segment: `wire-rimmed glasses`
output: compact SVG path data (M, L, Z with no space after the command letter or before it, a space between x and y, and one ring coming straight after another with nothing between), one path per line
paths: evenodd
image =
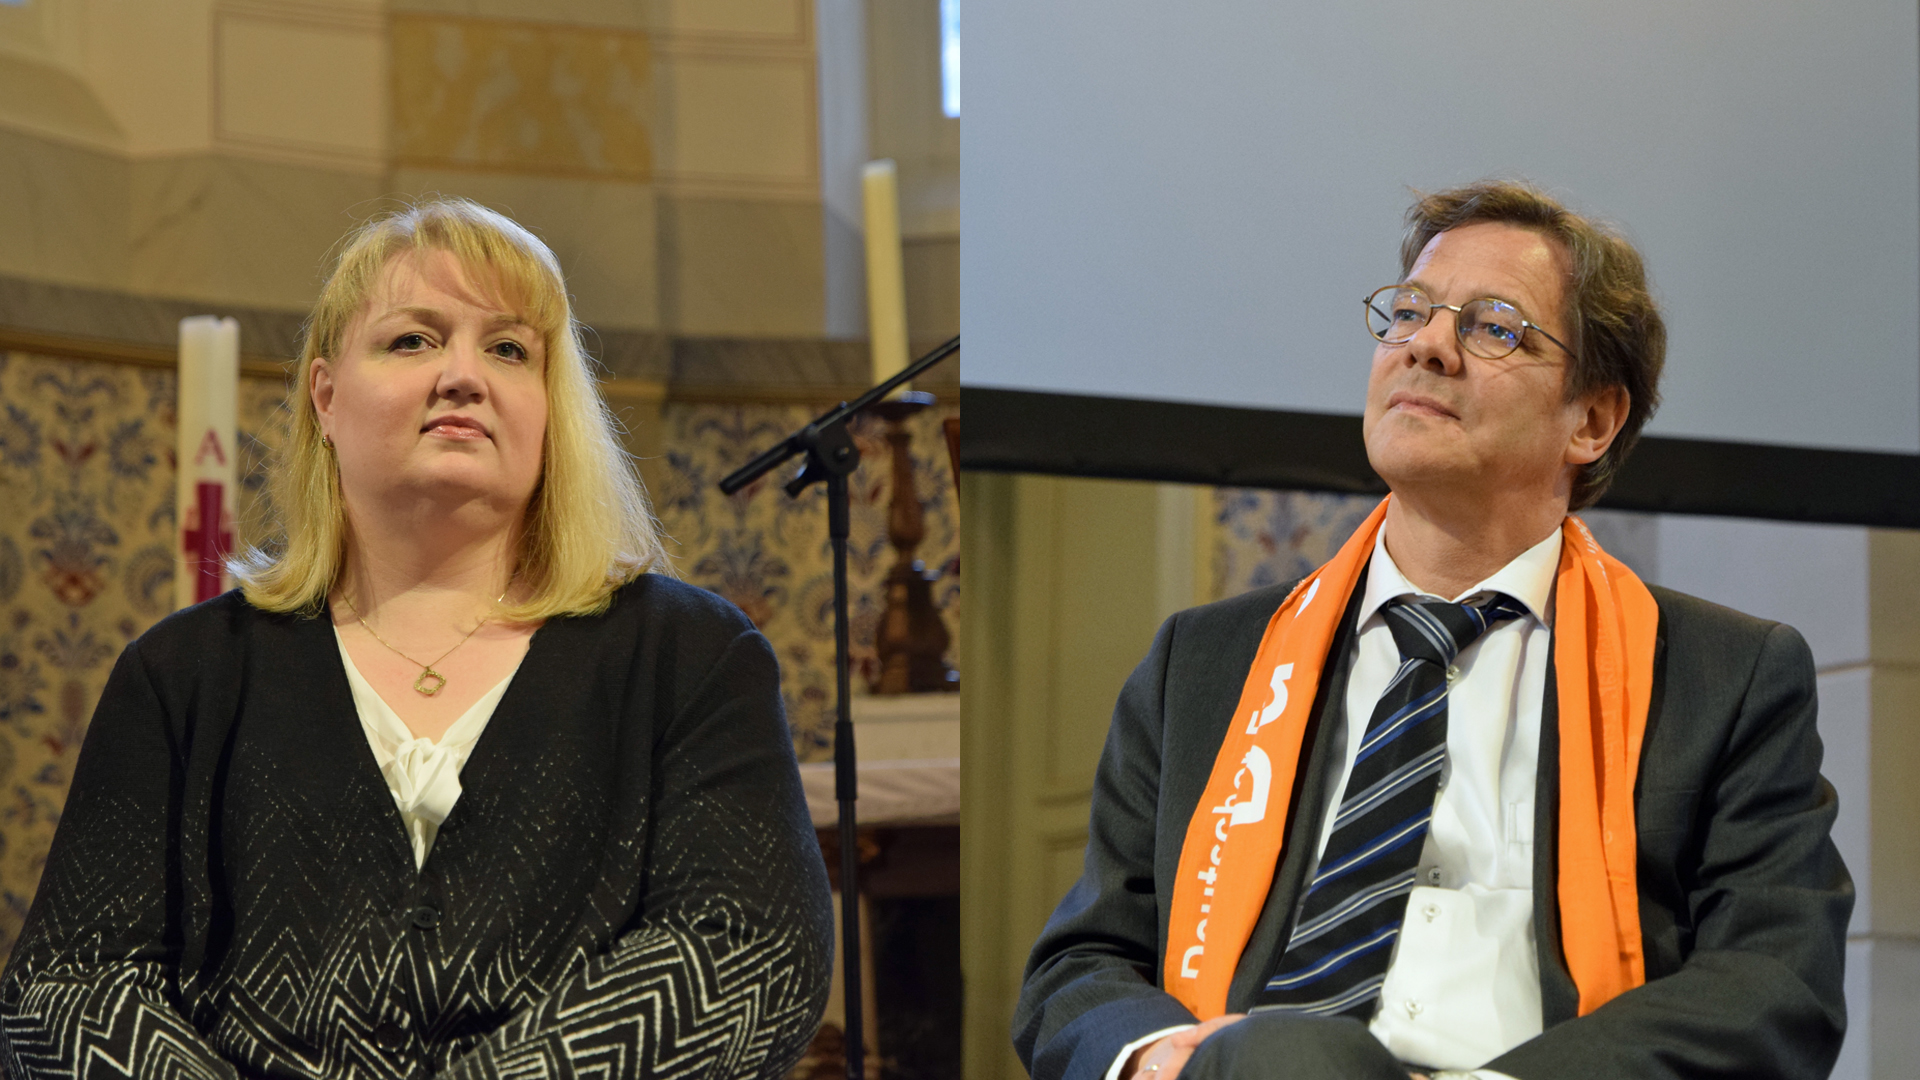
M1467 352L1486 359L1500 359L1518 350L1526 329L1534 330L1573 356L1573 350L1539 326L1527 320L1512 303L1493 298L1478 298L1459 306L1436 303L1417 285L1387 285L1365 298L1367 327L1374 338L1392 346L1406 343L1428 324L1435 309L1446 309L1457 313L1456 334Z

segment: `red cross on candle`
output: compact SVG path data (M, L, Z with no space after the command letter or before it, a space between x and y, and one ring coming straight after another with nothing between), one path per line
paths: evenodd
M184 531L183 546L189 574L194 578L196 602L212 599L223 592L224 559L231 551L232 533L221 529L224 485L216 482L199 482L196 488L196 504L189 520L198 523Z

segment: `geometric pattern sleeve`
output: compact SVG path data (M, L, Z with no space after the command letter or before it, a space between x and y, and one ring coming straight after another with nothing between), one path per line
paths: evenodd
M157 962L122 961L81 966L66 974L52 971L40 973L8 1010L5 1064L8 1076L25 1080L36 1078L174 1077L195 1080L226 1080L240 1076L234 1066L222 1059L167 1000L171 978L168 966Z
M778 1077L802 1054L817 1027L831 973L831 912L819 849L806 816L780 705L776 664L766 639L750 629L735 638L661 741L653 777L654 828L643 912L607 953L580 960L546 997L521 1010L442 1076L467 1078L652 1077Z
M804 1047L819 1017L783 959L786 943L764 936L761 947L742 947L733 928L718 925L723 913L715 912L713 933L699 934L682 927L664 927L632 933L610 952L591 960L546 998L521 1012L443 1075L451 1077L555 1078L594 1075L619 1077L778 1077Z
M127 887L128 883L166 881L170 794L179 777L150 765L171 758L178 763L159 702L134 646L124 652L112 672L89 731L33 910L0 983L0 1042L7 1074L15 1080L106 1077L235 1078L239 1071L220 1057L176 1007L177 933L169 933L168 889Z

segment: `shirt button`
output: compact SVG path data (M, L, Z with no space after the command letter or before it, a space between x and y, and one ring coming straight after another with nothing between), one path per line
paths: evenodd
M397 1051L406 1045L406 1035L404 1029L393 1021L389 1020L378 1025L373 1032L373 1040L377 1046L386 1051Z
M1459 666L1449 665L1445 673L1447 682L1450 684L1458 680L1461 676L1461 672Z
M1442 880L1442 871L1438 866L1429 868L1426 872L1426 878L1430 885L1439 886Z
M1437 904L1429 903L1423 909L1423 913L1430 924L1443 912Z
M1422 1011L1422 1005L1415 999L1410 998L1405 1001L1404 1005L1409 1017L1417 1017Z
M436 908L423 905L413 909L410 915L410 920L415 927L424 930L432 930L440 923L440 913Z

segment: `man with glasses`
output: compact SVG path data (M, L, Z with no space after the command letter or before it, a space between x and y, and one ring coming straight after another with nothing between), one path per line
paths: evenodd
M1363 311L1375 344L1363 426L1370 461L1393 492L1338 556L1304 580L1175 615L1122 692L1096 782L1086 868L1034 947L1014 1028L1015 1044L1035 1078L1317 1077L1826 1077L1846 1024L1840 981L1852 886L1829 838L1835 794L1819 775L1812 658L1797 632L1641 582L1569 515L1600 497L1655 406L1666 335L1638 254L1623 238L1524 185L1487 182L1420 198L1409 213L1400 282L1369 294Z

